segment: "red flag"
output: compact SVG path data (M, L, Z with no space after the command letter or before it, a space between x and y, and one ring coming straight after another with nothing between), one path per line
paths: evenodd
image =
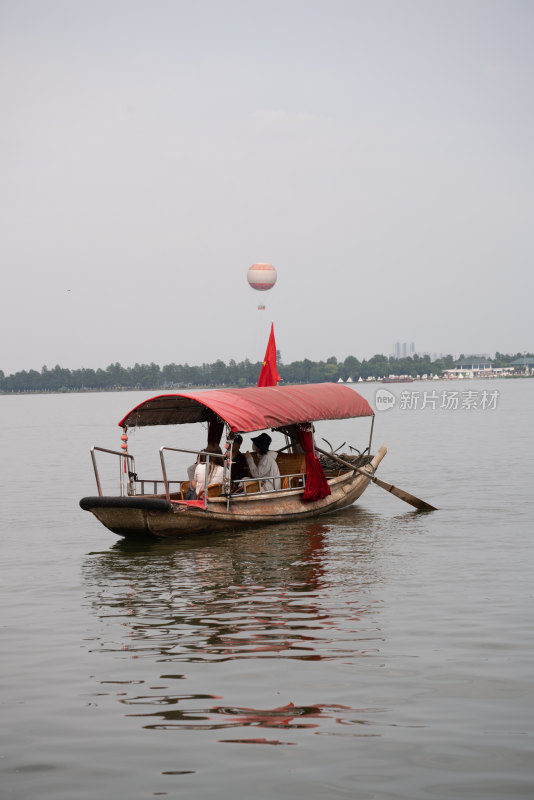
M280 376L278 373L276 363L276 346L274 334L274 327L272 323L271 330L265 355L258 381L258 386L276 386L280 380Z

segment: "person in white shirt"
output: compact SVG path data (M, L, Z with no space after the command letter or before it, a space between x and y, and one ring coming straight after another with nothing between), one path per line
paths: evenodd
M281 484L279 468L276 461L277 453L268 449L272 439L268 434L263 433L255 437L250 437L253 444L253 452L257 453L259 457L257 464L250 452L245 453L250 476L255 478L260 479L260 487L261 491L269 491L281 489Z
M208 444L205 448L205 452L211 454L209 460L209 471L206 481L206 463L207 457L204 453L199 456L199 462L195 468L193 480L191 484L196 493L197 498L200 498L203 494L206 486L214 484L222 484L223 478L223 457L221 449L218 445L214 445Z

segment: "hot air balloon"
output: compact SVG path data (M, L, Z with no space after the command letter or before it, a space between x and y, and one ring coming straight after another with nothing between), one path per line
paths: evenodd
M247 279L250 286L254 289L260 291L266 291L272 288L276 282L277 278L277 273L275 269L271 264L265 263L254 263L249 269L247 273ZM258 310L265 310L265 306L261 303L258 307Z

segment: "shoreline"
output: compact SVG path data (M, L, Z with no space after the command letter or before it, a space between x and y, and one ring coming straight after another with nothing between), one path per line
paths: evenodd
M32 395L92 394L120 392L158 392L167 393L228 388L243 388L233 384L221 384L217 385L203 384L184 386L165 387L159 386L147 387L121 387L81 389L68 389L9 391L0 391L0 397ZM530 379L534 378L534 374L530 375L480 376L465 378L448 378L444 377L414 380L408 382L419 384L423 383L432 385L439 382L448 383L467 383L480 380L484 381ZM359 386L382 384L389 385L397 385L402 381L386 381L375 379L371 380L367 379L361 382L354 381L349 384L355 388ZM293 382L284 385L300 385ZM338 383L338 381L329 381L333 383ZM256 384L249 384L250 388Z

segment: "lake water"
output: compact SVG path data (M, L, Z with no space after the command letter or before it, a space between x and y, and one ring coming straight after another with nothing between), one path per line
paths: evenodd
M2 463L2 633L0 793L1 800L140 800L160 796L205 800L253 796L255 800L348 798L367 799L530 798L534 796L533 482L534 476L534 379L389 385L396 407L376 415L374 444L389 446L378 475L439 507L438 512L422 514L372 485L355 507L311 522L207 536L180 542L124 543L77 506L80 497L96 493L88 449L94 444L117 449L121 439L116 422L148 393L0 396ZM156 469L159 444L179 445L178 432L161 429L136 432L129 445ZM359 420L323 424L318 432L334 444L366 444L369 423ZM366 385L361 391L372 401L378 386ZM458 408L442 392L459 391ZM145 474L144 461L137 459L137 472Z

